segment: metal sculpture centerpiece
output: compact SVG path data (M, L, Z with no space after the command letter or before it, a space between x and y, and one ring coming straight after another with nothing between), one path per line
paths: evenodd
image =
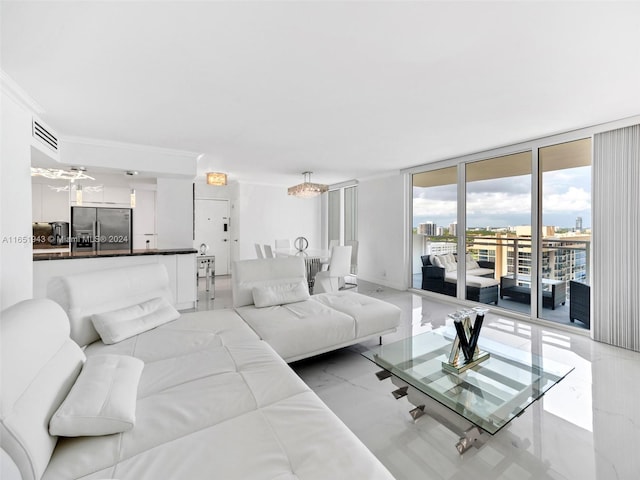
M456 337L453 342L448 362L442 361L442 370L452 373L460 374L466 370L475 366L488 359L490 356L489 352L480 351L478 347L478 341L485 314L488 310L487 308L478 307L471 309L458 311L448 316L454 320L454 326L456 330ZM473 326L471 324L471 317L475 313L475 320Z
M299 236L301 237L297 237L294 241L294 245L298 252L304 252L308 247L309 242L308 241L305 237Z

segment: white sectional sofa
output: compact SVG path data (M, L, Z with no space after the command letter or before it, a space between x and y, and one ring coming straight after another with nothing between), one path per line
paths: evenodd
M334 293L324 293L311 296L308 293L304 261L301 257L287 257L272 259L258 259L235 262L232 267L232 285L233 303L237 312L263 340L267 341L286 362L291 362L394 332L399 326L401 311L397 306L380 300L350 291L341 291ZM258 289L263 291L262 303L254 301Z
M165 268L156 264L84 274L59 279L49 293L54 299L27 300L2 312L1 329L2 378L0 439L5 463L7 453L18 468L23 479L115 479L125 480L192 479L392 479L388 471L323 403L291 370L285 361L231 309L186 313L173 320ZM102 319L101 333L115 343L106 345L94 328L93 319ZM126 367L135 362L137 370Z

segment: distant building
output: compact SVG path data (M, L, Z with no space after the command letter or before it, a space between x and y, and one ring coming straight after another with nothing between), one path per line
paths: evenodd
M449 234L453 236L457 236L457 222L456 222L449 224Z
M450 253L455 253L458 245L454 242L429 242L425 253L433 255L440 255Z
M582 231L583 226L582 221L583 221L582 217L578 216L576 219L575 230L578 231Z
M422 235L431 236L436 236L437 234L437 225L432 222L425 222L427 223L423 223L419 224L418 229L418 233Z

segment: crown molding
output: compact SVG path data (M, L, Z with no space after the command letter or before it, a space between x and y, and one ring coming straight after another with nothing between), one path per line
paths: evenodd
M3 93L19 104L37 115L41 115L45 113L44 108L38 103L3 70L0 69L0 86Z

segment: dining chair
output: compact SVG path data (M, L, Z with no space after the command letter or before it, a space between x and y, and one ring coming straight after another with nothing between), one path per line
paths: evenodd
M322 260L320 266L320 270L324 271L328 269L331 256L327 260ZM339 246L339 240L330 240L328 249L331 253L333 247L335 246Z
M352 247L350 265L350 273L346 276L354 280L351 282L346 281L345 285L350 286L347 288L353 288L357 286L357 269L358 259L357 261L358 253L358 248L359 242L356 240L345 241L345 245L349 245Z
M331 261L330 259L328 270L318 272L315 277L313 291L314 294L319 293L327 293L336 292L344 286L344 277L350 274L351 254L352 246L334 246L331 251Z
M255 248L257 256L259 259L265 258L261 247L259 244L255 244Z
M270 245L265 244L264 246L265 258L274 258L274 256L272 248Z
M289 239L276 239L275 242L275 248L278 249L284 249L288 250L291 249L291 243Z

